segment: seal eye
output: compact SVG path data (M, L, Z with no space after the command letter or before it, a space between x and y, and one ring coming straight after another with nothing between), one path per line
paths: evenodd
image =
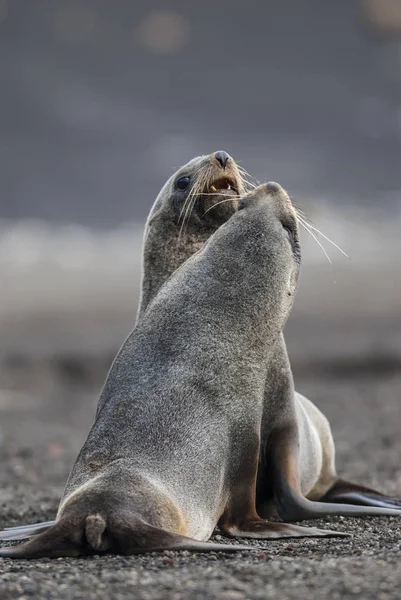
M287 237L292 244L293 241L293 234L290 229L284 226L283 227L284 231Z
M188 177L181 177L176 181L176 185L177 189L181 190L185 190L188 186L190 182L190 178Z

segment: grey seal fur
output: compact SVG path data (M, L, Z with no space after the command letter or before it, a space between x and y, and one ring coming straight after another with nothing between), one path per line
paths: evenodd
M390 515L401 514L401 501L372 489L341 479L337 474L335 464L335 446L329 422L319 409L307 398L294 390L293 378L284 338L282 333L277 341L275 355L270 363L266 382L263 442L258 487L258 509L263 516L270 517L277 508L281 517L287 520L299 520L330 515ZM235 196L224 185L220 185L220 196L212 197L207 222L198 208L203 194L211 191L213 183L229 181L231 189L241 194L248 185L234 159L226 153L226 166L222 169L215 159L219 152L195 158L181 168L163 187L150 212L145 229L143 252L142 287L138 315L139 320L144 313L149 303L174 270L200 248L221 223L235 208ZM266 457L267 448L271 448L271 439L279 440L282 434L288 436L285 452L295 455L287 460L296 464L296 474L292 485L283 496L283 478L289 466L283 459L279 470L275 468L277 484L273 484L272 471L267 472L271 454ZM193 212L189 211L183 234L176 224L183 199L177 205L174 184L184 174L191 176L191 190L195 190ZM271 192L277 192L280 188L279 184L270 181ZM204 183L199 190L198 180Z
M284 520L298 520L335 514L356 516L370 514L377 515L400 514L400 500L338 477L335 466L335 448L330 426L326 418L312 402L294 390L292 374L283 335L276 342L275 356L270 362L265 391L264 431L262 440L257 490L257 507L262 516L269 517L277 511ZM150 212L145 229L143 253L142 286L138 316L139 320L159 290L177 268L204 245L209 238L236 210L238 198L247 188L247 184L234 160L228 154L224 166L216 159L217 152L192 159L177 171L162 188ZM0 533L0 540L24 539L53 525L54 520L46 523L9 528ZM273 440L280 440L284 435L284 454L289 456L279 467L271 465ZM189 177L190 183L187 190L178 190L176 183L182 177ZM291 487L287 483L291 464L296 466ZM284 428L280 420L284 415L288 422Z
M277 193L265 184L241 200L238 211L210 237L203 248L177 269L153 299L117 355L103 389L95 421L68 479L55 524L35 532L33 538L21 546L0 549L0 557L29 558L73 556L102 552L129 554L164 549L215 550L219 545L207 543L216 525L227 535L263 539L288 537L341 535L333 532L262 520L256 512L256 487L261 438L265 382L270 358L290 312L298 279L300 260L297 223L291 201L280 187ZM221 545L220 550L234 549L230 545Z
M172 273L191 256L200 249L213 233L236 211L239 199L246 190L246 183L238 166L232 158L228 157L223 167L216 158L217 153L196 157L181 168L169 178L159 193L151 209L145 227L142 257L142 269L141 296L138 311L138 320L149 303ZM183 178L189 178L188 188L181 190L176 185Z

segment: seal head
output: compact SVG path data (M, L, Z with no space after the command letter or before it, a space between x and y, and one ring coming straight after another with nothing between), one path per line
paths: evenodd
M212 234L236 212L239 198L246 192L246 183L240 169L232 157L224 151L218 151L208 155L196 157L178 170L165 184L158 195L149 215L145 229L143 248L143 259L141 297L138 318L142 313L163 284L178 267L203 246Z

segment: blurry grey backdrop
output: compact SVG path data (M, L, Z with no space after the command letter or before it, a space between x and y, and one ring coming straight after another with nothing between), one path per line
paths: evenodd
M401 3L397 0L283 0L249 1L61 0L0 0L0 259L1 291L0 312L1 358L52 356L59 354L112 355L134 321L139 286L141 237L144 221L158 191L171 172L194 156L224 148L258 180L276 179L287 188L317 226L351 255L349 261L322 239L332 259L332 267L314 240L303 235L304 265L301 285L287 337L295 366L336 352L346 360L361 354L399 356L401 280L399 264L401 212ZM366 318L377 325L366 328Z

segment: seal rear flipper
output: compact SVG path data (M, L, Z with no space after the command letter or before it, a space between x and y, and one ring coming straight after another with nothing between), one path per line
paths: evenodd
M0 548L0 557L33 559L40 558L77 557L80 553L82 534L73 527L67 527L69 526L61 521L46 530L46 531L35 536L27 542L21 545L10 547Z
M0 531L0 541L22 540L44 532L56 523L56 521L49 521L47 522L39 523L28 525L4 528L4 530Z
M0 548L0 557L7 558L33 559L42 558L76 557L80 555L91 555L105 552L127 555L172 550L185 550L197 552L231 552L257 550L261 547L251 545L225 544L198 541L181 535L170 533L150 525L139 519L133 519L131 523L112 520L110 527L104 518L96 514L87 517L79 523L72 523L66 519L60 520L53 526L24 544L12 547Z
M401 499L388 496L370 488L351 482L339 478L328 491L319 501L326 503L345 503L354 505L387 508L392 508L401 509Z

